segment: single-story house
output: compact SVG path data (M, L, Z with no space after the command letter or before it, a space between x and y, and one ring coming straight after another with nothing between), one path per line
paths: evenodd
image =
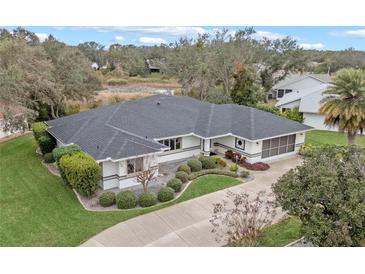
M270 99L274 99L278 100L284 97L284 95L294 92L299 92L306 89L313 88L323 84L329 83L331 79L330 75L326 74L291 74L281 81L274 85L271 91L269 92L268 97Z
M48 131L57 141L58 146L77 144L86 152L93 156L102 168L102 177L101 186L104 190L117 187L123 188L139 184L136 180L136 172L151 168L158 170L159 164L200 155L208 155L212 153L221 154L228 150L238 152L247 158L247 162L270 161L298 153L300 145L304 143L305 134L312 127L253 108L231 104L217 105L182 96L155 95L138 100L119 103L64 117L54 120L48 121Z

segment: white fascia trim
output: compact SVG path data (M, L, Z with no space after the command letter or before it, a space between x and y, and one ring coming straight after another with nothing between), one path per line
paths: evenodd
M279 137L291 135L296 134L304 133L310 131L317 130L314 128L309 129L300 131L292 132L279 135L273 136L272 136L265 138L254 140L251 141L255 142L262 141L264 140L271 139Z
M181 135L171 136L159 138L153 138L153 140L157 142L161 140L170 139L178 138L181 137L185 137L194 135L197 136L193 133L189 133L187 134Z
M142 157L149 156L156 154L159 154L163 152L164 151L159 151L157 152L149 153L145 154L137 155L124 158L117 159L113 159L109 157L105 159L97 160L95 161L98 163L100 163L110 161L114 163L116 162L120 162L120 161L133 159Z

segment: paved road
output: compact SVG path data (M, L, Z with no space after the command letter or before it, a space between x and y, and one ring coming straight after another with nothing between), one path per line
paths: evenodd
M216 241L214 235L211 231L212 227L208 220L212 217L213 203L221 202L226 196L227 189L216 192L181 203L125 221L107 229L96 235L81 245L87 247L94 246L98 247L107 246L220 246L223 244ZM240 192L244 191L250 194L254 194L262 190L270 191L272 185L283 173L299 164L300 160L297 156L289 159L278 161L271 164L271 168L267 171L263 172L253 172L254 180L247 183L229 188L233 192Z

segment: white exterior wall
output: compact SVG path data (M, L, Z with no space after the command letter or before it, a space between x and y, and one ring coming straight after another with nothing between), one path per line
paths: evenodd
M300 145L304 143L305 137L305 133L296 133L295 151L288 153L267 158L262 159L261 157L263 141L253 141L245 140L245 150L242 150L235 148L235 137L231 136L228 136L220 138L214 139L212 143L216 142L228 147L213 146L213 151L217 153L224 154L230 147L234 151L239 152L246 157L248 163L253 163L261 161L264 162L268 162L293 156L299 152Z
M291 89L294 91L292 92L299 91L304 89L311 88L317 86L322 83L321 81L314 79L310 77L308 77L304 79L287 85L283 86L277 89Z
M282 110L284 108L291 109L297 107L299 108L300 104L300 100L297 100L286 104L284 104L280 106L280 110Z
M104 179L101 185L102 189L105 190L118 187L120 189L129 187L134 186L139 184L136 179L136 178L133 174L129 175L127 173L127 160L122 160L117 162L107 161L102 163L102 175ZM158 159L157 155L149 155L144 157L143 158L143 164L144 168L150 167L154 167L158 166ZM156 177L158 174L158 169L155 173ZM108 176L110 178L104 178Z
M325 119L324 115L313 113L303 113L304 122L303 123L314 128L319 130L323 130L338 131L338 127L327 127L324 123L324 119Z
M193 136L186 136L182 137L182 149L178 150L170 151L165 152L159 155L158 159L158 163L162 163L165 162L178 160L187 158L200 155L201 151L200 146L200 138Z

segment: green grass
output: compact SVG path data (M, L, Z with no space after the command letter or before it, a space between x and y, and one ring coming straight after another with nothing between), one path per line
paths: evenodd
M328 144L341 145L347 145L347 138L346 134L331 131L315 130L306 133L305 143L307 144L318 145ZM356 141L357 144L362 147L365 147L365 136L357 136Z
M165 207L236 184L241 182L230 177L212 175L201 177L192 183L183 195L174 201L149 208L109 212L89 212L83 208L70 188L64 185L60 178L51 174L40 162L40 156L35 153L36 144L32 135L26 135L0 144L0 246L76 246L101 231L119 222ZM217 185L211 182L216 181Z
M300 238L301 236L300 232L301 224L300 220L296 217L292 217L275 224L274 224L263 229L262 234L259 239L258 246L265 247L276 247L285 246L290 243Z
M227 188L241 183L238 179L231 177L219 175L205 175L196 179L190 184L188 189L178 198L182 200L187 200L207 194L213 192Z
M278 223L265 227L261 232L261 234L257 240L256 245L260 247L281 247L285 246L301 237L300 228L301 230L301 221L296 217L290 217L290 218L283 220ZM244 241L237 241L239 242L232 243L226 246L233 247L240 247L245 246Z

